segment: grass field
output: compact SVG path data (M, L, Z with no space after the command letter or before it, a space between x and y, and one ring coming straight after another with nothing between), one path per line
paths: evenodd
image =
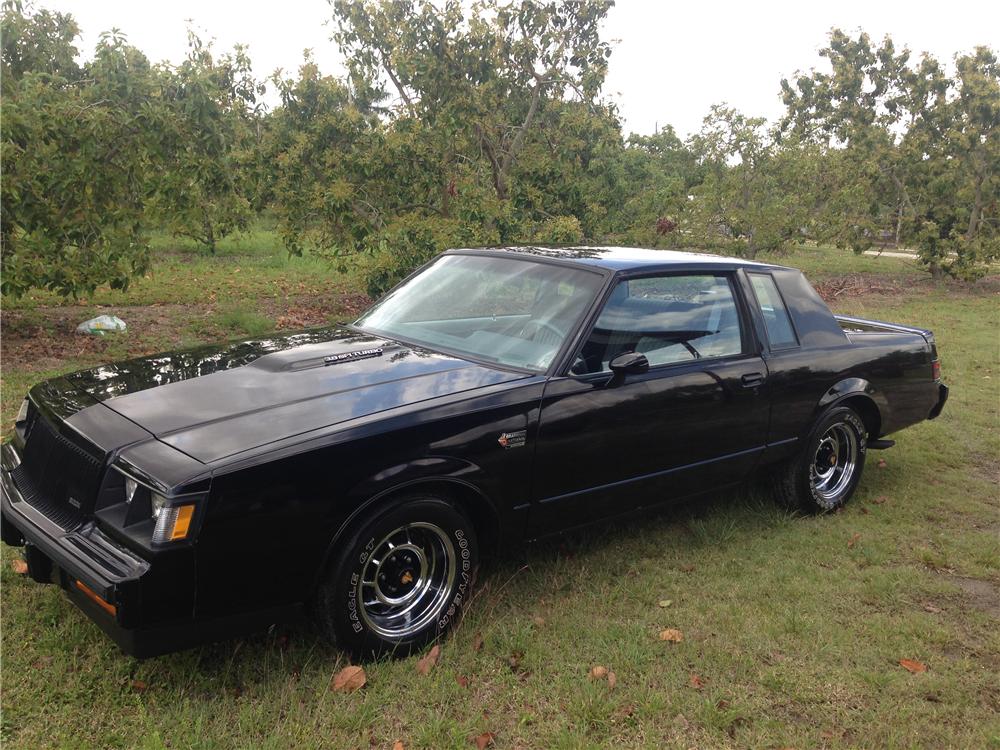
M41 587L11 570L16 550L2 551L2 714L0 734L4 747L199 748L390 748L397 739L407 748L470 748L474 737L491 731L496 748L650 747L655 748L1000 748L1000 282L995 278L968 285L932 281L903 259L861 257L826 249L804 248L780 260L804 269L838 311L934 328L952 398L941 418L902 432L893 451L873 453L858 493L845 511L824 518L800 517L783 512L759 488L534 546L489 567L468 615L442 644L441 659L428 676L417 673L415 658L366 666L368 685L352 695L331 692L331 679L347 662L308 629L276 632L142 662L123 656L53 587ZM102 361L200 341L348 318L366 303L355 284L314 259L288 259L267 232L225 245L214 259L159 239L156 269L125 293L101 292L71 305L43 294L4 305L2 419L6 432L25 390L40 379ZM100 312L116 313L131 325L127 333L99 340L72 334L75 324ZM596 664L614 671L617 685L587 677ZM667 627L683 632L681 643L661 642L657 634ZM918 660L927 671L911 675L899 660Z

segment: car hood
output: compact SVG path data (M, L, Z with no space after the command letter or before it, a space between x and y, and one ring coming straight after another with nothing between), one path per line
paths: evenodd
M346 328L327 328L146 357L74 373L65 377L75 387L142 427L166 443L205 463L217 460L263 445L404 405L523 378L522 374L495 369L439 353Z

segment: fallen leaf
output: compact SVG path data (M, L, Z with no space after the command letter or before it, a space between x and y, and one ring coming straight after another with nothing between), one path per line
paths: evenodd
M20 575L24 575L28 573L28 568L27 564L24 560L20 559L13 559L12 562L12 568L15 573Z
M423 675L427 675L431 671L438 661L440 654L440 646L436 643L427 654L416 662L416 668L417 672Z
M535 626L540 628L544 626L546 622L545 619L539 616L532 617L532 621Z
M860 538L861 537L860 533L854 533L848 542L847 545L849 549L853 549Z
M879 458L876 465L878 469L883 469L887 467L887 463L885 459L884 459Z
M484 639L481 633L477 632L473 639L472 647L474 652L478 652L482 650L484 643Z
M687 573L693 572L695 570L695 566L692 564L685 564L680 567L680 571Z
M866 508L862 506L860 508L861 513L865 515L867 515L871 512Z
M607 677L609 690L614 690L617 684L617 677L615 671L609 671Z
M403 742L401 740L397 740L392 746L392 750L405 750L405 746Z
M462 675L458 674L456 677L456 681L459 686L463 688L468 688L469 684L469 679Z
M659 640L676 643L683 641L683 633L677 629L670 628L662 630L659 635Z
M588 676L592 680L605 678L608 674L608 669L603 666L595 666L590 669Z
M888 501L888 497L884 495L877 497L871 501L874 504L881 505Z
M701 677L695 673L691 673L689 681L689 686L696 690L700 690L704 688L704 683Z
M928 602L923 604L923 609L928 612L934 614L938 614L942 612L942 609Z
M520 662L524 655L523 652L518 650L511 653L510 657L508 659L508 663L511 669L516 672L520 669Z
M671 606L672 602L672 600L666 599L658 601L658 606L661 608L666 608Z
M366 676L363 668L359 666L348 666L343 669L333 677L331 687L334 692L352 693L363 687L366 683Z
M146 682L141 680L136 679L131 681L131 686L134 691L139 692L144 692L147 690L148 686Z
M477 749L478 750L483 750L493 744L495 736L494 732L485 732L472 739Z
M926 665L918 661L903 658L898 661L899 665L908 671L914 674L926 672L927 668Z

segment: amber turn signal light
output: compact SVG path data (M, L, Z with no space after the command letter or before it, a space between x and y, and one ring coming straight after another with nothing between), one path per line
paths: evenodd
M89 587L80 580L75 580L75 586L86 596L94 602L106 612L112 616L116 616L116 607L107 602Z
M186 539L190 531L195 508L194 504L173 506L163 506L156 518L156 524L151 541L159 543Z

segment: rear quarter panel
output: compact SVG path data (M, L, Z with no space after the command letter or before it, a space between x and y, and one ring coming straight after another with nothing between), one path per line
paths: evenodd
M783 447L769 450L765 460L777 460L794 451L796 443L806 437L821 412L844 398L861 394L871 399L879 409L881 420L880 436L926 419L937 398L937 387L931 376L932 346L916 331L886 330L849 336L823 301L800 272L788 268L773 272L792 316L800 342L800 347L770 353L767 358L769 395L771 400L770 444L783 443Z

